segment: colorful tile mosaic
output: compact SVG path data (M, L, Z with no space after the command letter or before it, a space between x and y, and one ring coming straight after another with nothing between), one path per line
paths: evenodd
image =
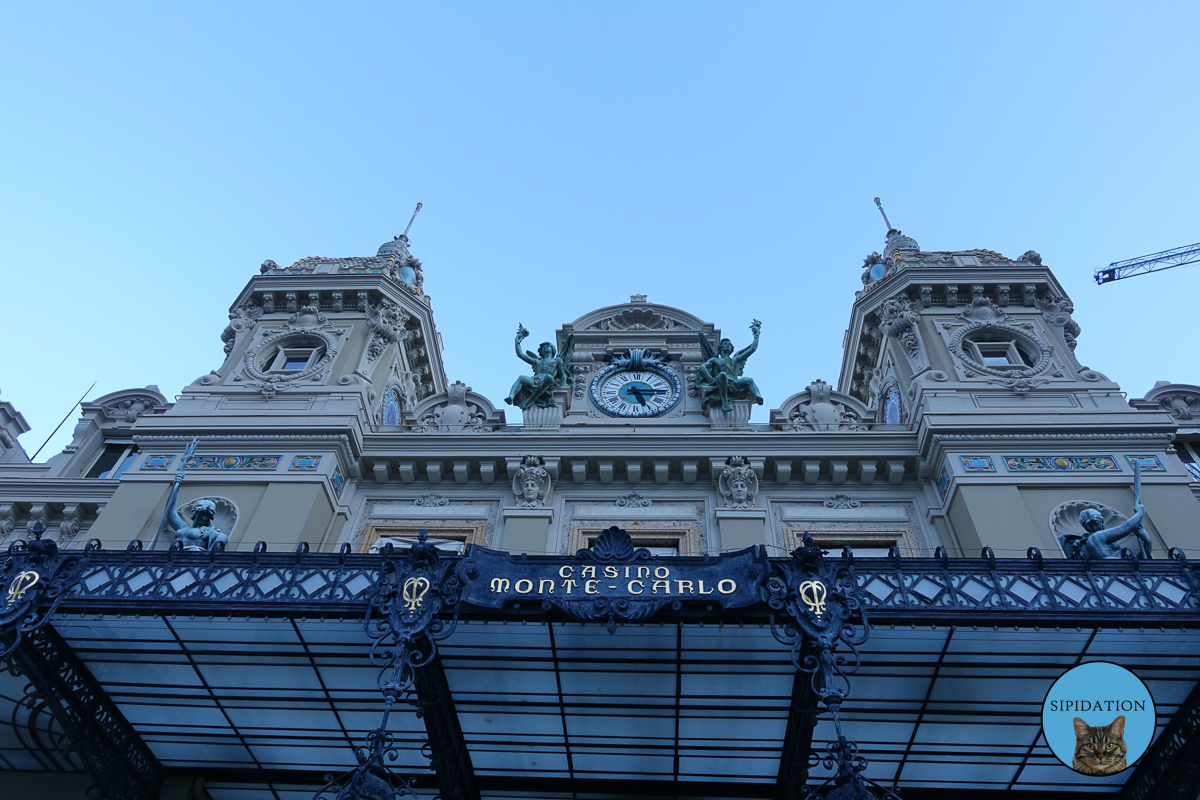
M1110 456L1080 457L1076 456L1003 456L1006 468L1012 471L1120 471L1120 467L1114 457Z
M949 487L950 477L947 468L943 466L937 482L937 487L939 494L944 501Z
M143 470L164 470L168 469L175 455L165 454L153 454L148 456L140 468Z
M317 469L322 457L319 455L308 455L304 456L294 456L289 467L290 470L313 470Z
M204 456L194 456L188 460L184 466L188 469L254 470L275 470L281 460L281 456L261 456L208 455Z
M960 460L965 471L970 472L995 472L996 468L990 456L960 456Z
M339 466L336 466L332 474L332 480L335 493L335 497L339 499L345 485L345 481Z
M1165 467L1157 456L1150 454L1141 454L1133 455L1127 454L1126 459L1130 462L1131 466L1135 463L1139 465L1142 471L1166 471Z

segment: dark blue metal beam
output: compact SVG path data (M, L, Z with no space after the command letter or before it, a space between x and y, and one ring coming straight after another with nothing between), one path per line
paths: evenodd
M1192 690L1159 736L1141 758L1137 767L1124 785L1118 800L1195 800L1200 794L1200 683Z

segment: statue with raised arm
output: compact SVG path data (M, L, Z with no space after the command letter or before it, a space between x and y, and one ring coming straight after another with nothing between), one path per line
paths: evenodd
M515 352L519 358L532 366L534 374L519 376L504 401L525 410L531 407L551 408L555 406L553 395L556 390L573 383L571 360L573 353L573 335L568 336L561 353L557 353L553 343L542 342L536 355L531 351L522 352L521 343L529 335L529 331L519 324L515 340Z
M1120 542L1130 536L1136 537L1140 545L1140 551L1135 555L1139 558L1151 559L1152 540L1142 525L1146 511L1140 500L1141 489L1140 464L1134 462L1134 513L1132 517L1110 528L1105 528L1104 515L1096 508L1086 508L1079 515L1078 522L1085 532L1085 536L1071 535L1061 537L1061 543L1070 558L1082 558L1084 550L1091 559L1109 559L1120 558L1123 550Z
M175 508L180 486L185 476L185 470L181 467L177 472L167 499L165 516L167 524L174 533L174 542L181 542L184 550L191 551L210 551L218 542L224 545L228 540L228 536L212 524L217 511L216 504L210 499L200 499L193 502L191 508L191 522L183 520Z
M697 382L701 392L703 406L720 405L722 410L727 412L732 409L732 402L748 400L761 405L764 401L753 379L742 376L746 361L756 350L759 342L761 322L755 319L750 326L753 336L752 344L735 354L734 347L730 339L722 339L715 351L706 337L701 333L699 337L701 350L705 360L698 368Z

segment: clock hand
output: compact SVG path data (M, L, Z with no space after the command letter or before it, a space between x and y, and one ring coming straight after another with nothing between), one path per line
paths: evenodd
M645 398L641 395L641 390L635 387L631 387L630 392L635 395L637 399L639 404L645 406L646 402Z

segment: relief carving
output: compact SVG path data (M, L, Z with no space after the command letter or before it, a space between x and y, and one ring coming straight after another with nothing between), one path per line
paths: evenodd
M754 508L759 485L757 476L744 457L729 457L718 479L718 487L728 509L744 510Z
M898 340L909 357L915 359L919 358L919 347L916 326L920 318L920 311L922 304L920 300L912 301L904 293L900 293L884 302L879 312L882 330L888 335Z
M516 469L513 476L512 485L517 507L527 509L542 508L552 483L551 478L542 458L537 456L525 456L521 466Z

